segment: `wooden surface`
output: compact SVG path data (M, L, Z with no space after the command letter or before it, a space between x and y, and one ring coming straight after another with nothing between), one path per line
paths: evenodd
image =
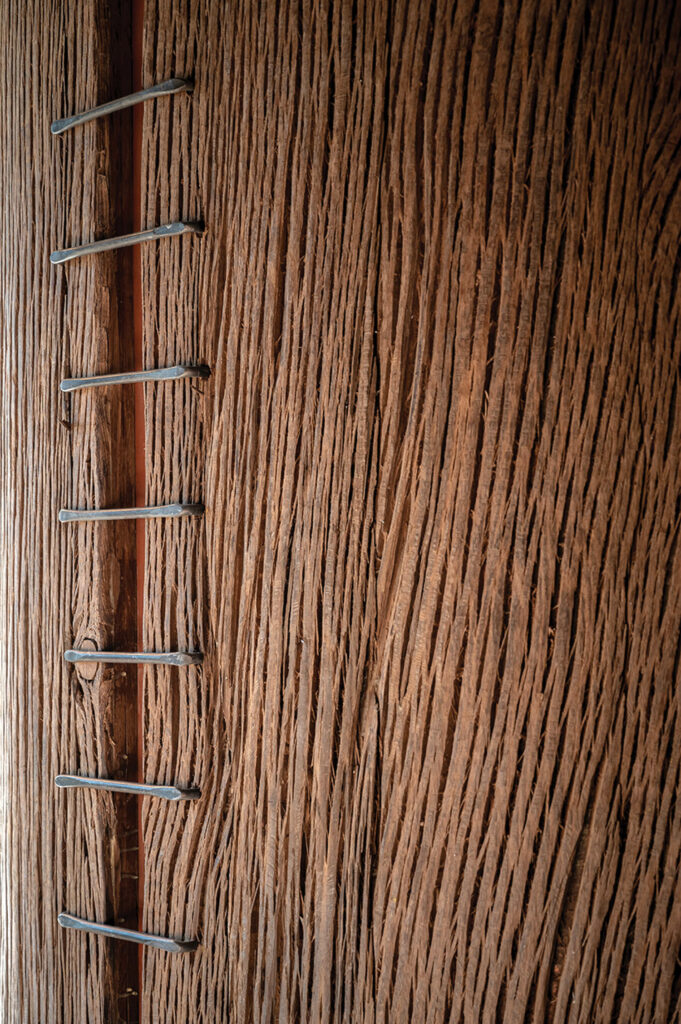
M137 902L137 817L134 799L55 789L54 778L61 771L120 778L136 776L136 681L115 666L66 666L62 653L67 647L126 648L135 643L134 529L128 524L59 525L59 507L87 508L134 504L132 395L121 389L61 396L60 378L130 368L130 257L77 261L65 268L49 266L50 250L129 230L130 159L121 146L126 121L97 122L57 140L50 135L49 122L67 110L81 109L129 86L129 70L120 58L129 46L128 15L113 2L106 10L91 0L74 6L48 2L7 8L0 26L0 59L2 78L2 347L2 497L0 535L2 634L3 894L1 1007L6 1021L101 1023L136 1019L137 951L59 929L56 918L60 910L134 926Z
M9 1021L115 1021L117 986L127 970L143 1022L284 1021L667 1021L681 1018L681 550L680 246L681 230L681 10L668 3L607 2L272 4L146 0L142 83L193 72L196 92L144 107L141 226L201 216L207 234L141 250L145 365L208 362L211 380L145 386L146 501L206 501L205 521L153 523L146 528L143 641L147 649L197 647L207 654L203 669L145 669L143 695L144 780L200 786L203 799L190 806L143 802L143 928L202 941L190 957L144 951L139 982L116 945L56 931L59 908L112 918L119 860L126 808L103 795L54 794L57 770L116 770L116 727L135 714L133 685L103 674L88 684L63 668L60 649L87 635L103 648L134 612L134 534L56 524L59 504L120 503L133 480L128 395L57 398L59 376L125 368L133 353L115 323L127 315L126 264L92 259L65 272L48 268L49 249L108 232L112 155L123 150L130 122L83 130L64 145L48 138L48 120L93 102L115 70L94 60L111 9L38 0L11 7L0 27L0 79L7 101L2 130L2 415L0 426L3 795L0 1000ZM135 997L116 1008L136 1019Z

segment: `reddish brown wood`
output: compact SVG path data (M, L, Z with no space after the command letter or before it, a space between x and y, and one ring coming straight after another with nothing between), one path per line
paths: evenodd
M5 1021L137 1021L136 951L60 930L55 917L63 909L91 918L136 923L137 826L135 801L106 794L56 791L53 778L60 770L115 777L136 776L135 679L116 668L66 667L62 653L67 646L126 647L135 637L134 533L128 524L58 525L58 507L107 507L133 501L132 402L125 390L60 397L59 378L130 367L130 257L103 256L52 269L48 257L52 249L130 230L130 155L122 145L126 116L91 124L62 138L50 137L49 121L130 89L128 11L125 5L88 2L68 6L48 2L14 6L5 13L0 31L0 61L3 76L2 201L2 502L3 779L9 780L4 807L2 1008Z
M147 680L147 764L205 788L205 801L186 812L148 810L146 923L202 933L205 950L190 962L145 958L146 1019L323 1020L652 1020L672 1017L679 1000L678 824L679 464L678 330L679 16L668 4L547 4L175 5L160 1L147 6L145 81L196 71L194 100L145 114L146 218L204 215L210 231L202 244L146 261L146 344L150 358L209 358L216 372L204 395L158 391L148 407L149 501L170 494L207 500L206 533L149 534L147 641L172 633L205 643L209 658L200 680Z
M143 803L143 928L203 941L194 956L143 953L140 1019L157 1024L224 1021L651 1022L681 1019L681 687L681 427L680 354L681 8L667 3L604 0L335 4L146 0L142 84L194 73L196 92L144 107L141 151L141 226L202 216L207 235L140 250L144 363L209 362L212 378L145 389L146 501L206 501L206 521L150 523L145 532L144 645L149 649L199 647L207 653L204 668L144 670L144 779L202 788L202 800L188 807ZM9 793L3 808L0 999L10 1021L110 1021L118 950L55 932L59 906L105 916L116 887L121 808L99 795L53 795L51 776L58 767L102 769L112 761L111 730L135 712L132 690L116 718L109 676L83 685L67 676L56 651L87 625L110 631L133 566L134 533L112 542L84 526L80 555L53 515L60 502L117 498L131 481L133 443L121 420L131 396L86 399L68 432L52 383L61 371L116 369L134 354L116 323L126 308L119 261L68 269L67 286L41 258L87 221L104 229L114 155L124 128L89 128L59 149L45 134L50 117L101 98L92 56L102 35L92 7L33 0L0 24L0 71L8 96L0 161L2 234L0 516L0 604L4 644L0 738Z

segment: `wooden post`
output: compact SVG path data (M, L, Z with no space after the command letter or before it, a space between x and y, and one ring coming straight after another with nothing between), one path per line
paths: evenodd
M0 841L0 998L8 1023L137 1020L137 997L121 1003L124 988L140 992L139 1019L150 1024L236 1022L668 1021L681 1013L681 678L681 435L679 245L681 234L681 7L628 0L324 3L145 0L141 84L193 75L195 91L144 106L139 143L140 226L203 219L205 234L138 252L143 366L210 365L210 379L144 384L145 504L205 503L204 518L150 523L145 527L143 649L205 652L203 665L143 667L143 780L202 790L197 801L143 801L142 931L200 941L186 956L145 948L140 965L110 941L57 932L58 909L101 919L135 914L134 809L106 793L54 792L57 771L123 772L136 756L135 680L100 668L91 680L62 665L60 651L74 640L119 643L135 638L135 531L124 524L58 525L59 505L133 504L132 393L122 388L60 397L59 376L131 369L129 267L122 255L50 269L49 249L124 227L130 188L122 122L86 126L70 139L50 139L49 120L125 89L127 12L88 1L27 0L1 19L0 280L0 746L5 786Z

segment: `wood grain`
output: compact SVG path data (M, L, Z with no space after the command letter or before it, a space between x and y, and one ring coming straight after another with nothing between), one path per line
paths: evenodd
M679 1014L679 644L679 102L679 15L667 4L543 4L171 4L159 0L146 8L144 81L194 72L195 98L145 115L146 219L203 215L209 230L200 244L147 264L145 275L147 353L162 362L199 356L215 368L204 394L160 391L147 409L148 499L206 499L205 531L148 534L147 642L170 633L204 644L208 658L200 678L147 679L146 758L154 773L203 787L204 799L192 809L146 812L146 925L202 935L203 950L189 962L145 956L143 1015L151 1020L659 1020Z
M125 34L130 13L115 4L87 2L75 6L50 3L13 4L5 12L0 30L3 107L2 132L2 404L2 524L0 535L2 631L3 895L1 1003L4 1021L137 1021L137 957L130 949L60 930L56 918L62 908L93 919L134 922L136 907L137 837L135 803L109 794L57 793L53 779L61 770L116 777L136 777L136 681L115 668L68 670L62 656L69 646L124 647L134 642L134 534L128 524L59 526L58 507L92 507L131 503L133 492L132 403L124 390L66 398L59 393L60 377L128 367L130 260L100 257L53 269L48 262L51 249L125 231L129 214L123 208L130 162L120 148L121 127L111 122L94 123L62 139L51 138L49 121L125 89L126 72L116 60L129 46Z
M635 1022L681 1021L681 432L679 271L681 267L681 9L670 3L620 0L326 3L145 0L142 84L193 73L196 92L144 107L141 226L182 218L204 218L206 234L141 250L144 364L209 363L211 379L145 386L146 502L205 501L205 520L150 523L146 530L143 639L146 649L197 647L207 655L201 669L144 669L144 780L202 788L191 806L143 802L143 929L202 941L191 957L143 952L139 1017L148 1024L222 1021ZM135 999L114 1005L127 970L118 947L55 932L60 905L104 919L115 908L125 807L100 795L52 793L55 771L120 769L114 732L134 711L134 691L102 675L91 683L68 676L58 651L73 638L110 639L125 627L135 534L68 533L55 522L58 505L120 499L132 482L133 441L126 395L57 400L59 375L125 368L134 348L124 343L128 270L119 260L50 271L48 250L111 222L111 171L130 125L90 126L61 147L47 136L48 119L105 97L117 68L94 67L110 8L34 0L11 7L0 27L0 75L7 104L0 161L3 253L0 586L3 634L1 732L3 764L0 999L10 1021L109 1021L138 1013Z

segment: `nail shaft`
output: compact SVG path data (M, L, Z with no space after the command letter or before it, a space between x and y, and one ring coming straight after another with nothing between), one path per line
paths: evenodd
M204 505L197 503L176 503L161 506L133 508L83 510L61 509L58 516L60 523L70 522L129 520L163 518L178 518L188 516L202 516L205 510Z
M61 119L55 120L51 125L51 134L59 135L71 128L151 99L184 91L191 93L194 86L191 80L179 78L172 78L168 80L132 94L105 103L84 112Z
M120 652L81 650L67 650L64 654L65 660L71 663L87 662L92 663L134 663L161 664L175 666L182 666L197 665L203 663L203 654L199 652L162 652L158 653L136 652Z
M184 379L189 378L208 378L211 370L205 365L193 366L183 364L165 368L68 379L61 380L60 389L64 392L68 392L88 388L109 385Z
M196 940L178 940L171 938L147 934L129 929L92 922L67 913L62 913L58 915L58 923L65 928L70 928L98 935L132 942L157 948L168 952L181 953L191 952L197 949L199 944Z
M199 222L174 222L127 235L95 241L71 248L51 252L50 259L51 264L61 264L78 257L131 246L144 242L191 233L201 235L205 226Z
M200 789L184 789L169 785L145 784L62 774L55 777L55 783L58 788L84 788L145 796L150 796L171 801L189 801L198 799L200 795Z

